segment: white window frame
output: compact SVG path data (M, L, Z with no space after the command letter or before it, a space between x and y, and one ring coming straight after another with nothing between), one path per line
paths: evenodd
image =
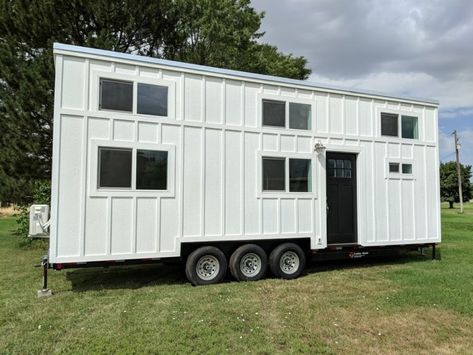
M100 77L98 80L98 110L101 111L118 112L126 114L130 114L133 113L134 103L134 85L135 87L133 80L117 79L113 79L104 77ZM105 109L100 107L101 101L102 101L101 82L102 80L106 80L116 82L131 84L132 88L132 104L131 111L123 110L110 109L106 108Z
M415 180L415 167L414 160L412 159L406 159L392 158L386 157L385 160L385 179L390 180ZM412 165L412 172L408 174L406 173L402 173L402 164L408 164ZM394 163L399 164L399 172L390 172L389 169L389 165L390 163Z
M92 82L90 104L91 111L109 117L129 116L132 115L142 118L153 119L165 118L166 119L175 119L175 102L176 95L175 82L159 78L141 77L142 76L94 70L91 73ZM118 81L127 81L133 83L133 95L132 112L106 109L100 109L100 79L106 79ZM143 114L137 114L138 92L138 83L153 85L163 86L168 88L168 98L167 107L168 109L167 116L163 116Z
M116 147L100 146L100 144L97 148L97 178L96 180L97 190L101 191L110 189L114 190L127 191L131 190L131 189L133 185L132 177L131 175L130 183L130 187L112 187L102 186L104 187L99 186L100 184L100 168L101 158L99 153L102 147L102 149L116 150L127 151L131 153L131 164L130 171L132 176L133 174L133 156L134 152L132 148L124 147Z
M88 190L89 196L94 197L148 197L152 196L171 197L175 197L175 172L176 168L175 159L175 145L154 144L111 141L107 140L92 140L90 145L89 154L90 157L88 167ZM98 188L99 158L99 147L107 148L132 149L132 165L131 188L110 188L106 187ZM167 170L167 190L136 189L136 159L137 150L167 151L168 155Z
M257 198L277 198L284 197L317 198L316 188L317 166L317 157L312 154L296 153L283 153L271 151L258 151L257 156L258 161L257 166ZM273 158L278 159L285 158L285 190L263 190L262 175L263 171L262 167L263 163L263 158ZM305 159L311 161L311 192L293 192L289 191L290 183L289 159Z
M398 117L399 125L399 138L403 139L404 140L414 141L418 141L420 136L420 122L419 115L417 115L413 113L407 113L403 112L405 113L400 113ZM417 138L410 138L402 137L402 117L404 116L414 118L418 119L417 120Z
M397 110L389 109L381 107L377 107L377 117L379 124L379 128L377 133L379 137L383 139L395 141L404 141L409 142L416 143L420 141L421 134L420 115L419 113L413 111L401 110ZM382 135L382 125L381 114L384 113L393 114L397 115L398 129L397 136L392 136ZM402 116L417 117L418 138L402 138Z
M268 94L257 94L257 102L258 122L259 128L267 129L282 130L288 130L292 132L301 132L301 134L315 131L315 117L314 113L316 110L316 100L303 99L296 97L289 97L280 95ZM263 100L285 102L285 126L279 126L263 125ZM311 106L310 119L310 129L297 129L289 127L289 107L290 103L305 104Z

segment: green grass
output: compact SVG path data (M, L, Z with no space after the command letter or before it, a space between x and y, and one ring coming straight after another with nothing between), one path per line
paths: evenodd
M326 353L469 353L473 347L473 205L468 203L465 215L459 215L457 210L442 209L442 261L431 261L429 256L412 255L381 261L361 260L311 264L305 276L293 281L270 279L252 283L226 282L215 286L193 287L186 281L180 265L158 265L125 267L80 269L50 273L50 286L54 292L54 297L38 299L35 294L41 283L41 269L34 267L45 252L43 243L26 249L18 248L18 238L11 234L17 223L11 218L0 219L0 353L268 353L297 352Z

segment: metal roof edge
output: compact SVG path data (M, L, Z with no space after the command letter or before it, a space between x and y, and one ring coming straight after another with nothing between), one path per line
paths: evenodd
M54 50L66 51L107 57L153 64L158 64L181 69L197 70L203 72L237 77L245 79L253 79L275 83L303 86L314 90L331 90L338 91L355 95L358 94L403 101L418 102L437 106L440 104L438 100L405 96L393 95L380 92L347 88L315 83L310 81L300 80L260 74L227 69L201 65L150 57L99 49L66 44L55 42L53 46Z

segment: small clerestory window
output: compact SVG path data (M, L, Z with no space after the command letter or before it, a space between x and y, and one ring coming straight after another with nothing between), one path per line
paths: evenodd
M100 83L99 110L111 110L129 112L133 112L134 83L131 81L126 81L101 78ZM142 114L158 116L168 116L168 86L137 83L137 98L136 109L138 114Z
M288 119L286 117L286 102L284 101L271 100L263 99L262 103L263 111L263 126L269 126L303 130L311 130L311 122L312 110L310 104L306 104L289 102Z
M154 85L148 84L138 83L138 95L137 110L138 114L144 114L160 116L168 116L168 87L164 86Z
M399 137L409 139L419 139L418 124L418 117L413 116L401 115L391 113L381 112L381 136ZM398 122L400 118L401 122ZM399 131L399 127L401 128Z
M100 81L100 86L99 109L104 110L114 110L121 111L132 112L133 108L133 82L129 81L124 81L101 78Z
M412 164L408 163L389 162L389 173L394 174L398 174L402 173L404 176L404 174L409 175L413 173L413 169Z

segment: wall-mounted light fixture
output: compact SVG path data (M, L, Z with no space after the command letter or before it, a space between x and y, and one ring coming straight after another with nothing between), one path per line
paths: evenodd
M326 149L326 148L320 140L315 144L314 149L314 151L317 153L323 153Z

